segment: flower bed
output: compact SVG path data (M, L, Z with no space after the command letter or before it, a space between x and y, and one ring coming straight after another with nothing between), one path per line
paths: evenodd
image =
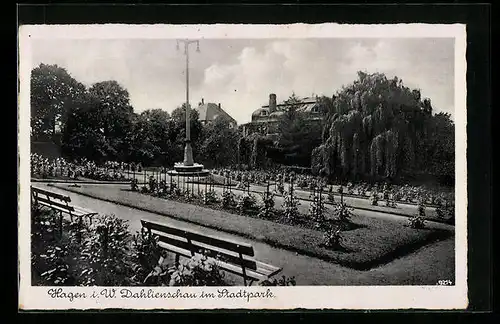
M406 225L385 219L355 215L351 216L350 220L352 228L343 228L343 250L329 248L324 245L324 230L314 229L301 223L290 224L285 221L281 222L260 218L258 212L239 214L235 213L236 207L228 210L221 207L221 202L205 205L202 200L192 198L189 203L182 203L184 197L175 198L169 197L169 204L165 203L166 195L161 199L150 194L141 194L137 192L125 191L114 188L97 188L93 186L83 186L79 188L69 188L60 186L59 188L116 203L129 207L136 208L231 233L265 242L274 246L298 252L357 269L368 269L372 267L409 253L419 247L438 239L443 239L451 235L453 231L444 231L431 228L419 229L414 229Z
M330 184L328 188L337 187L337 192L343 191L344 195L369 199L375 192L379 199L386 201L390 198L390 201L413 204L417 204L423 199L428 206L436 206L450 205L454 204L454 191L442 191L421 186L399 185L389 185L382 183L378 183L372 184L364 182L350 183L345 184ZM308 191L311 190L319 185L326 189L327 185L326 180L320 177L304 174L296 174L292 172L277 171L247 170L214 169L211 173L224 177L226 177L238 182L244 178L253 184L263 184L269 181L279 184L285 183L289 183L292 177L298 188Z

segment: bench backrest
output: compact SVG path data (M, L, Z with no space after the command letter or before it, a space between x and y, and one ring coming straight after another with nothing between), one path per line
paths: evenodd
M60 208L66 209L69 211L74 211L74 208L68 204L72 199L68 196L63 195L50 191L49 191L31 186L31 189L34 200L37 201L56 206Z
M167 225L153 221L141 220L142 226L150 231L154 234L159 236L159 241L163 242L170 245L190 251L192 255L199 252L200 250L204 250L207 256L212 257L231 264L242 266L246 268L255 270L257 266L252 257L254 256L254 250L252 246L248 244L220 238L204 234L194 231Z

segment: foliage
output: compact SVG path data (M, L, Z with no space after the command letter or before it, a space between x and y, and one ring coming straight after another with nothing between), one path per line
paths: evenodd
M256 205L256 201L255 197L251 194L247 193L242 194L244 195L239 196L236 205L237 210L241 213L247 212L248 211L254 209Z
M417 208L418 212L418 216L424 218L426 217L426 210L425 210L426 208L424 202L421 200L420 200Z
M362 177L396 179L405 174L416 175L416 171L423 171L428 174L450 177L454 168L454 145L454 122L445 114L432 115L432 106L429 99L422 99L419 90L413 90L403 85L402 81L396 77L390 80L382 73L369 74L358 71L358 80L342 88L333 99L332 108L328 111L323 136L323 142L313 153L313 172L318 173L324 168L325 173L332 177L341 177L355 179Z
M174 144L171 140L172 133L174 132L174 123L170 118L169 112L159 109L151 109L143 112L134 118L133 127L131 138L132 146L130 154L130 158L135 161L141 161L146 164L161 164L159 165L172 164L175 162L170 157L176 153Z
M337 219L338 220L342 223L344 224L350 222L353 215L353 208L349 207L347 204L342 202L336 205L334 210L334 214Z
M31 90L30 94L31 112L31 135L36 139L55 139L58 127L63 128L65 127L68 112L84 95L86 90L84 85L76 80L63 68L56 65L48 65L42 63L31 71Z
M378 206L379 198L378 192L374 190L373 190L370 197L370 201L371 205L376 206Z
M283 197L284 199L282 206L284 216L287 222L292 223L293 223L298 220L298 219L300 215L298 208L300 204L299 200L291 190L286 192L285 193Z
M259 284L259 286L296 286L296 282L295 277L287 277L283 275L281 278L277 279L276 278L263 280Z
M207 190L203 195L203 204L207 205L217 203L217 196L215 191L213 190Z
M322 196L322 192L318 190L315 190L315 192L311 194L310 198L312 198L312 200L310 204L309 213L310 217L317 223L320 224L324 222L325 218L325 213L326 209Z
M341 228L339 227L333 228L335 227L331 227L324 233L323 242L323 246L334 249L338 249L342 247L342 243L343 239Z
M224 274L220 270L214 259L209 258L203 254L197 254L186 261L182 260L176 268L172 270L171 275L170 286L222 286L226 285L224 281Z
M274 197L274 193L269 190L269 186L268 184L267 189L267 190L261 193L261 197L262 203L259 208L259 212L258 216L264 218L270 218L274 209L275 203Z
M236 164L237 163L238 149L238 144L240 141L240 134L236 128L230 127L230 122L225 118L219 115L214 121L206 125L203 129L203 140L200 147L200 157L205 166L210 167L218 167Z
M141 230L136 233L133 237L132 244L132 259L134 263L134 268L133 266L134 273L133 280L141 284L148 285L161 285L162 280L164 277L158 273L156 267L160 267L164 264L160 260L164 253L158 243L160 238L141 226ZM168 283L169 278L165 281Z
M156 192L158 188L158 184L156 179L152 176L149 177L148 186L148 191L152 193Z
M417 229L421 229L425 227L425 218L422 217L417 215L411 216L413 217L408 218L408 225L413 228Z
M231 191L227 190L226 190L222 192L221 206L222 208L227 209L232 208L236 204L234 195Z
M128 231L127 221L123 220L112 215L99 215L92 224L89 229L90 234L84 238L80 254L81 256L77 266L81 269L78 280L84 285L111 286L118 286L127 283L127 278L131 278L130 265L128 262L130 234Z

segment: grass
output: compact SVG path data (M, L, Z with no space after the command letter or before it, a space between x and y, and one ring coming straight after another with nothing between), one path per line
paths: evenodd
M180 220L200 225L264 242L276 247L282 248L335 263L358 270L366 270L385 263L410 253L419 248L433 241L443 239L450 236L453 232L433 229L413 229L386 219L356 216L352 217L352 222L358 225L355 229L343 232L343 241L344 251L338 251L322 247L323 232L298 226L292 226L235 214L170 200L166 204L164 199L114 188L85 186L78 188L71 188L55 185L55 187L110 202L133 208L155 213Z

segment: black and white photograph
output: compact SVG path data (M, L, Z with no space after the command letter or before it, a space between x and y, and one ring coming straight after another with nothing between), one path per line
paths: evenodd
M310 25L296 24L285 28L271 25L193 25L25 26L20 35L20 188L19 215L20 303L30 309L101 308L318 308L467 307L467 250L465 28L460 25Z

